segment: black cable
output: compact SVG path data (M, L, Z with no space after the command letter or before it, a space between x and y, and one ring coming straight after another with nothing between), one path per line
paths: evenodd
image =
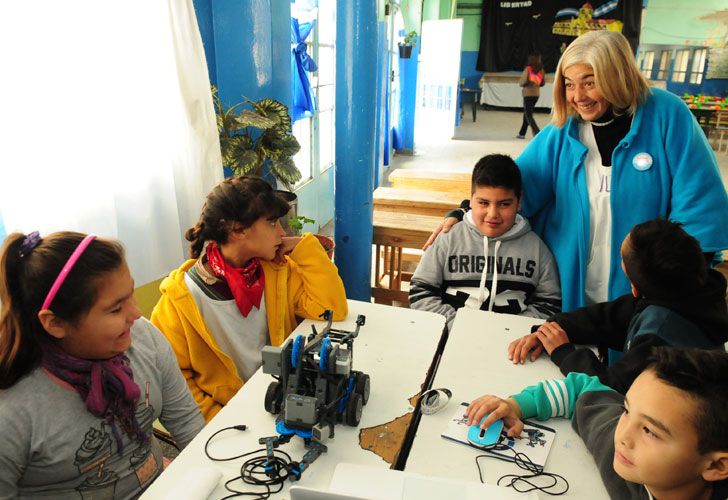
M501 457L495 454L487 455L479 455L475 457L475 462L478 469L480 482L484 483L482 470L478 459L483 458L493 458L506 461L513 462L520 468L529 472L531 474L507 474L500 477L496 483L497 486L501 486L501 481L507 481L506 487L511 487L516 491L520 493L524 493L536 490L554 496L559 496L565 494L569 489L569 483L564 477L558 474L545 472L542 468L534 464L526 454L514 450L508 446L501 445L489 449L503 451L508 450L513 452L514 456L512 460L506 457ZM545 485L539 485L529 480L543 477L551 479L551 484ZM559 480L563 481L564 485L562 491L549 491L559 485ZM524 482L527 486L523 488L519 486Z
M241 466L239 475L226 481L224 485L226 490L233 494L225 496L222 500L243 496L250 496L258 500L267 500L271 495L281 491L286 480L289 476L289 465L292 461L291 457L285 452L277 448L273 449L274 457L269 461L265 447L231 457L215 457L210 454L208 448L212 440L219 434L225 431L234 429L242 431L246 430L246 425L237 425L220 429L211 435L205 444L204 451L207 458L213 461L230 461L246 457L258 453L262 454L245 461ZM259 487L265 487L266 492L247 492L234 489L229 485L239 480L246 484ZM273 489L276 485L278 489Z

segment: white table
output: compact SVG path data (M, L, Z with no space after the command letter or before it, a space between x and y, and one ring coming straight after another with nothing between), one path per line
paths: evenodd
M522 89L517 82L512 83L504 82L492 82L486 81L480 83L481 93L480 104L489 105L500 107L517 108L523 108L523 102ZM540 90L540 97L536 104L536 108L552 108L553 104L553 84L547 82Z
M564 378L557 367L545 356L524 365L514 365L507 358L507 347L510 341L530 332L530 327L543 321L530 318L485 312L462 307L457 314L433 383L433 388L445 387L452 391L454 397L447 406L434 415L423 415L405 467L405 471L437 476L478 481L478 471L473 459L481 452L467 446L445 440L441 435L459 402L469 402L485 393L506 397L543 379ZM568 498L597 500L609 498L592 457L566 419L552 419L545 424L558 432L546 464L546 471L565 476L570 485L569 491L560 498ZM481 460L484 471L484 479L487 484L495 484L504 473L525 473L514 464L493 459Z
M287 482L282 492L270 498L288 498L287 492L291 484L327 489L337 462L345 462L389 468L389 464L372 452L361 448L359 444L359 429L384 424L413 410L407 399L418 393L432 362L445 322L443 317L437 314L349 300L348 320L334 324L340 329L352 330L358 314L366 315L366 322L354 344L354 369L368 373L371 378L371 391L358 428L336 425L335 438L326 442L329 450L307 469L298 483ZM272 378L259 370L170 465L145 493L142 498L151 499L163 498L181 481L200 472L200 468L217 468L224 476L209 498L221 498L227 494L223 482L240 474L240 465L249 457L228 462L212 462L204 454L205 441L217 430L228 426L244 424L248 427L247 431L230 430L215 438L209 449L216 456L232 456L261 448L257 438L276 435L274 416L264 411L264 394ZM280 447L299 462L306 451L301 438L293 438L290 443ZM316 324L319 332L325 323L305 320L293 334L310 333L312 323ZM232 487L246 491L264 491L238 482Z

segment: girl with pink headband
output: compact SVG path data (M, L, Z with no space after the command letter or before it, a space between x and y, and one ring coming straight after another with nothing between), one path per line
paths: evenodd
M133 295L134 285L125 260L122 246L117 242L72 232L58 232L43 238L36 232L26 235L15 233L8 236L0 254L0 429L5 430L0 455L0 498L33 497L41 494L61 498L111 493L110 497L136 497L162 472L161 448L152 434L152 424L158 417L184 447L204 425L204 420L188 391L168 342L152 324L141 316Z

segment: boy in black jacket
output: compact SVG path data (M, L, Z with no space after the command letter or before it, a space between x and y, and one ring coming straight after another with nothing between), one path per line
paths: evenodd
M637 376L645 368L644 361L651 347L665 345L723 350L728 337L728 309L726 305L726 279L718 272L708 268L698 242L681 228L680 224L662 219L656 219L635 226L622 244L621 251L624 271L632 285L632 293L610 301L581 308L569 313L560 313L551 317L533 333L515 341L509 347L508 357L515 363L524 363L528 355L534 361L545 349L564 374L579 372L598 376L602 383L624 394ZM608 367L588 348L577 348L576 344L590 344L625 352L621 359Z

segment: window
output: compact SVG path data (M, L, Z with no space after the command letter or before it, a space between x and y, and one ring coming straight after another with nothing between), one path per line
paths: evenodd
M645 52L644 57L642 60L642 74L646 77L644 78L650 79L651 77L654 60L654 51Z
M689 50L678 50L676 53L675 62L672 77L672 81L677 82L685 82L689 56Z
M671 60L671 51L667 50L661 51L659 66L657 75L656 80L666 80L668 76L669 72L669 68Z
M707 49L696 49L693 53L693 59L690 73L689 82L695 84L701 84L703 79L706 59L707 53Z
M312 117L299 120L293 124L293 132L302 147L294 160L303 176L298 186L316 177L334 165L335 157L335 78L336 0L318 0L318 8L308 11L308 19L316 19L316 26L306 41L308 54L317 62L318 70L309 75L311 91L316 103L316 110ZM294 3L292 7L292 16L298 17L303 23L302 16L307 13L298 13ZM304 4L308 2L296 2Z

